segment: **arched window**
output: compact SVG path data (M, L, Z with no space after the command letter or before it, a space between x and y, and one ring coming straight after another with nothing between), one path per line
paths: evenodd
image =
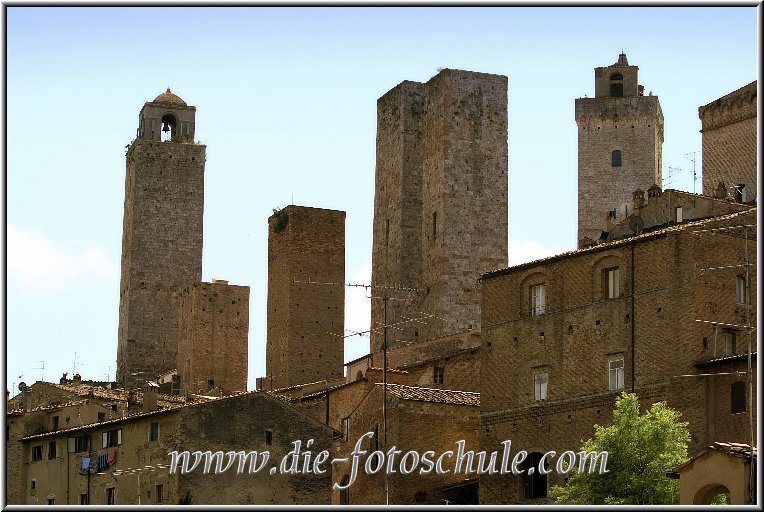
M622 155L620 150L613 150L611 154L611 166L614 167L620 167L622 163Z
M732 383L731 388L731 414L746 413L746 383L743 381L737 381Z
M623 75L619 73L615 73L610 76L610 97L623 97Z
M622 74L618 73L615 73L610 76L610 80L612 81L619 80L623 80L623 78Z

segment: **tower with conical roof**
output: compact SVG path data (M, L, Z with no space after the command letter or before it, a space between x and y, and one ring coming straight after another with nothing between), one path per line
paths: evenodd
M617 222L632 213L634 190L646 190L653 184L661 185L662 171L663 117L658 97L651 95L645 96L643 86L638 84L638 66L630 66L624 52L612 66L595 68L595 97L575 99L575 113L578 129L578 246L599 239L608 214Z
M179 334L180 292L191 284L201 280L204 188L205 146L194 143L196 108L189 105L169 89L141 108L136 139L130 144L127 154L123 227L117 365L117 380L127 387L136 387L166 371L176 368Z

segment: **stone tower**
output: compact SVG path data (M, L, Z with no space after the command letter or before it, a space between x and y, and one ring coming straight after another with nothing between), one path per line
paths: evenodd
M218 392L224 394L247 390L248 360L248 340L249 286L229 285L227 281L216 279L212 283L198 282L187 287L181 294L181 306L177 369L179 374L183 394Z
M631 213L633 192L638 189L646 190L653 184L662 185L663 116L657 96L643 95L643 86L638 84L638 67L629 65L625 54L621 53L616 63L610 66L595 68L595 98L579 98L575 100L575 115L578 126L578 234L579 247L586 239L595 240L600 238L609 212L615 211L615 223Z
M268 275L266 374L263 389L270 390L326 380L342 378L344 369L344 340L345 212L291 205L268 218Z
M178 345L178 326L180 307L180 290L201 279L204 187L205 146L194 144L195 108L168 90L141 108L137 137L127 151L121 272L117 367L117 380L127 387L135 387L176 366Z
M702 125L702 177L703 195L717 195L720 186L725 191L723 197L730 196L739 202L748 202L756 199L757 193L757 82L755 81L698 109Z
M387 302L388 347L441 336L464 330L480 328L480 299L478 278L485 272L506 266L508 255L508 214L507 77L445 68L425 84L406 80L378 99L377 106L377 150L372 263L372 319L371 352L378 352L383 348L384 296L392 297Z

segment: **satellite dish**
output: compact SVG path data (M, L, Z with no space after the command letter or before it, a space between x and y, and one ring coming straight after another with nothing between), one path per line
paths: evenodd
M642 233L644 226L644 222L641 216L633 216L629 221L630 228L635 235L639 235Z

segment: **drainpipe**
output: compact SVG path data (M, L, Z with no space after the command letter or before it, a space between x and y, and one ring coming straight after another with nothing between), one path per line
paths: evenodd
M631 326L631 392L634 393L635 389L635 376L636 372L635 361L635 269L635 243L631 243L631 248Z

